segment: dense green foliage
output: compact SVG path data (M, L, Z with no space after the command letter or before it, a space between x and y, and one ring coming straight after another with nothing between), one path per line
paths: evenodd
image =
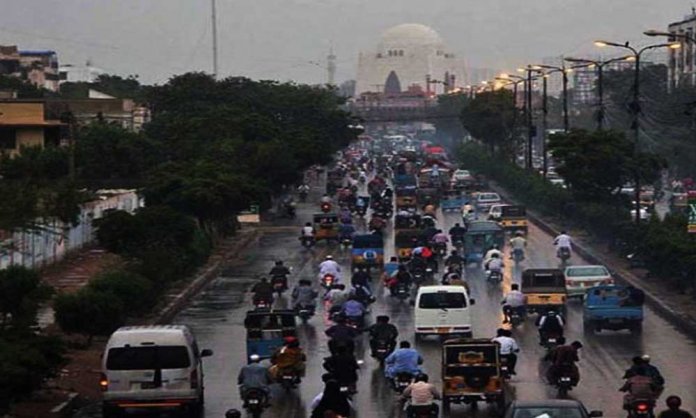
M111 293L97 290L86 287L74 293L60 294L55 298L54 303L56 321L65 333L77 333L87 335L90 343L93 337L101 335L105 336L111 333L125 322L126 312L123 302L117 298Z
M514 159L514 153L517 146L516 142L519 117L519 112L515 107L513 101L513 93L505 89L501 89L491 92L480 93L463 108L461 115L462 126L474 137L478 139L487 146L490 152L496 152L510 160Z
M86 98L90 89L96 90L114 97L133 99L137 101L141 101L145 93L146 87L141 85L137 79L137 76L132 75L125 78L115 75L102 74L98 76L94 82L65 82L60 85L60 97L70 99L75 99Z

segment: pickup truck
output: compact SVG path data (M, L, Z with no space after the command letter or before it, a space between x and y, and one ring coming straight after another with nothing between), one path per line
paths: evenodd
M638 334L642 332L642 325L644 313L642 304L636 303L629 298L629 293L627 286L613 285L600 285L588 289L585 295L583 309L583 327L586 332L600 331L604 329L611 330L618 330L629 329L631 333Z

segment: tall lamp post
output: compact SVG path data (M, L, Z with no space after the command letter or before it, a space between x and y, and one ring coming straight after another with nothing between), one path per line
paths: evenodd
M518 114L517 110L518 86L521 83L526 83L526 79L518 76L506 74L501 74L501 76L496 78L496 80L507 83L503 87L510 85L514 86L513 87L513 108L514 110L512 124L512 129L513 141L515 134ZM528 113L527 102L525 98L523 108L523 112ZM525 160L525 164L526 168L530 168L526 159Z
M537 70L544 69L555 70L546 74L550 74L553 72L560 72L562 75L562 86L563 108L563 114L564 132L568 133L569 129L568 101L568 73L572 72L574 68L583 67L587 65L569 67L569 68L564 65L560 67L542 64L536 65L530 67Z
M634 71L633 90L633 99L630 107L633 118L631 127L634 134L634 153L638 154L639 148L639 126L640 104L639 98L640 78L640 59L643 53L649 50L660 48L668 48L677 49L681 47L681 43L675 42L664 43L649 45L638 49L631 46L629 42L619 43L601 40L596 40L595 45L599 47L613 47L625 49L630 51L635 63ZM640 178L637 168L634 174L635 200L634 208L635 212L635 220L636 224L640 225Z
M597 125L597 130L603 130L605 112L604 111L603 88L603 70L605 66L612 63L627 60L633 56L624 56L604 61L581 58L565 58L565 61L576 63L587 64L589 68L595 68L597 75L597 82L598 108L596 117Z

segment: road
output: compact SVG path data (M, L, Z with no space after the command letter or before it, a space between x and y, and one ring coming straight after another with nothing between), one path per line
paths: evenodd
M290 232L285 228L271 229L259 243L243 252L241 262L217 279L178 316L174 322L189 325L198 337L201 347L214 349L216 355L206 361L206 418L223 417L226 409L241 406L236 384L236 374L245 361L245 331L243 325L244 314L252 304L247 290L259 275L267 272L275 260L281 259L294 268L292 280L315 277L317 265L326 254L333 254L347 269L349 251L321 243L311 251L299 247L296 231ZM582 377L580 385L571 392L571 397L582 401L588 409L602 409L607 417L621 416L621 394L617 389L622 383L621 376L633 356L648 352L667 379L666 394L676 393L683 397L687 409L696 410L696 401L690 396L696 377L696 344L648 308L643 335L635 336L622 332L605 332L595 335L583 335L580 303L572 300L568 307L568 322L566 334L569 341L576 339L583 341L580 366ZM324 330L329 324L320 308L317 315L306 325L300 325L298 333L309 359L306 378L297 390L289 394L274 389L272 406L264 415L271 417L307 417L311 400L321 389L321 359L328 355ZM545 351L538 345L536 329L531 318L514 332L522 348L517 375L511 382L511 398L525 400L553 398L556 392L543 382L540 361ZM363 363L355 404L360 417L398 417L400 411L393 392L387 384L378 365L365 351L367 337L358 348ZM473 311L474 337L490 337L501 324L499 302L512 280L519 277L519 268L514 271L508 265L503 286L493 286L485 283L482 271L472 266L466 272L476 303ZM380 289L377 302L373 305L372 316L387 314L398 327L403 337L413 342L412 307L386 296ZM536 227L530 226L528 258L521 267L544 267L557 265L551 243L552 238ZM426 371L436 383L440 378L440 344L435 341L417 342L417 347L424 357ZM491 415L485 406L474 412L468 406L453 406L450 416L457 417ZM309 219L313 208L309 204L299 206L297 225ZM454 213L439 218L448 227L460 219ZM386 247L389 255L393 252L393 237L389 234ZM585 262L575 257L572 262L579 265ZM279 307L288 301L280 300Z

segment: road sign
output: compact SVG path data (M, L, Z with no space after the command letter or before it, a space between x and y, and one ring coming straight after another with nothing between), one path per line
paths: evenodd
M696 233L696 191L690 191L688 195L688 233Z

